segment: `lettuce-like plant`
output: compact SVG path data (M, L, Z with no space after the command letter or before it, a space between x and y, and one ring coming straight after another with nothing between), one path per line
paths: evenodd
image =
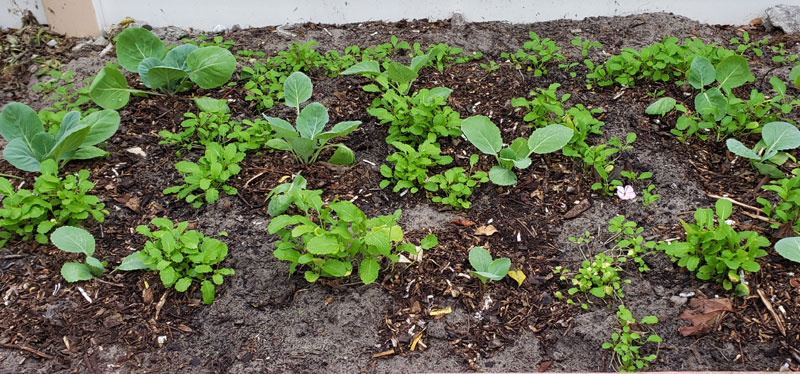
M566 126L554 124L535 130L528 139L520 138L515 139L509 146L503 148L503 142L499 128L486 116L473 116L464 120L461 127L462 131L468 140L483 153L494 156L500 165L492 167L489 172L489 179L495 184L505 186L516 184L517 178L512 168L524 169L530 166L532 162L530 155L534 153L543 154L554 152L564 147L572 138L574 131Z
M493 259L489 251L481 247L473 247L469 253L469 260L470 264L476 271L469 271L469 273L475 276L484 284L489 280L496 281L502 280L508 273L511 263L510 259L505 257Z
M21 170L32 172L39 172L41 163L45 160L52 159L63 164L74 159L88 159L105 156L107 152L95 146L109 138L117 131L120 121L120 115L114 110L104 110L93 113L82 119L79 111L71 111L65 115L55 136L45 131L42 123L36 112L22 103L12 102L4 107L0 117L0 133L8 143L3 152L3 157L15 167Z
M125 70L138 74L143 84L150 89L166 91L170 95L188 90L196 84L203 89L211 89L221 86L230 80L236 66L236 59L227 49L216 46L198 47L192 44L184 44L168 50L164 42L148 30L141 28L130 28L123 31L116 39L117 60ZM93 101L100 106L107 109L118 109L126 105L132 93L140 93L144 92L129 88L126 79L118 69L106 66L95 78L91 84L89 94Z
M731 138L727 139L726 144L728 150L737 155L751 160L751 162L761 173L777 178L781 178L785 175L774 165L781 165L786 162L790 156L783 151L793 149L800 147L800 132L795 125L784 122L771 122L763 126L761 134L762 138L752 149L747 147L738 140Z
M61 272L63 278L68 282L75 282L89 280L94 276L100 276L104 271L104 263L93 256L95 249L95 238L87 231L78 227L68 226L64 226L55 230L50 236L51 242L62 251L73 253L82 253L86 256L85 263L71 262L67 262L62 265Z
M292 126L289 122L279 118L264 115L265 119L269 122L277 137L268 141L266 145L272 148L291 152L299 162L306 164L315 162L322 150L331 147L336 147L335 153L327 160L332 164L343 165L348 165L355 162L355 156L352 150L343 144L326 145L328 141L333 138L347 135L356 129L361 123L360 121L346 121L338 123L329 131L323 131L329 120L328 112L324 105L317 102L312 102L300 110L300 105L310 99L313 91L313 85L309 77L301 72L294 72L284 81L284 96L286 106L293 108L297 111L296 126Z

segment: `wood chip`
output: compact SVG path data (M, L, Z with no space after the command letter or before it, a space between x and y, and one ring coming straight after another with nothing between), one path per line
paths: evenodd
M374 358L378 358L383 357L394 355L395 353L394 349L391 349L386 351L374 354L373 355L372 357Z
M786 336L786 330L783 323L781 316L776 313L770 301L766 296L763 290L759 289L756 291L767 309L770 313L775 321L779 330L784 337Z
M431 316L435 316L444 315L452 313L452 308L450 307L445 307L447 308L443 308L435 309L431 310L429 314Z
M578 204L572 207L568 212L564 214L563 219L571 219L575 218L579 216L586 211L592 207L588 199L584 199Z
M469 227L475 225L475 222L473 221L462 218L456 218L456 219L449 221L452 223L460 226Z
M490 236L491 236L499 231L492 225L487 225L485 226L481 226L476 229L475 234L475 235Z

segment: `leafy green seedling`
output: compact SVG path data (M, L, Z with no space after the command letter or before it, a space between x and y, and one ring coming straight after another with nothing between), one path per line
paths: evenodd
M462 132L471 143L482 152L495 157L499 165L492 167L489 172L489 180L498 185L507 186L516 184L517 178L512 168L524 169L530 166L532 162L530 155L534 153L543 154L554 152L564 147L572 138L574 131L564 125L553 124L535 130L527 140L523 138L517 138L507 147L503 147L503 142L499 128L486 116L474 116L466 119L462 122Z
M95 249L95 239L89 232L83 229L71 226L64 226L54 230L50 236L51 242L62 251L73 253L82 253L86 256L85 263L71 262L67 262L62 265L61 272L64 279L68 282L75 282L89 280L94 276L100 276L104 271L104 264L93 256Z
M142 28L127 28L116 37L116 47L117 59L125 70L139 74L142 84L151 89L165 91L171 95L189 90L196 84L204 90L219 87L229 81L236 67L236 59L227 49L217 46L198 47L192 44L184 44L167 51L166 45L150 31ZM105 67L95 78L90 87L89 95L95 103L106 109L119 109L127 104L132 93L149 93L129 88L125 78L117 68Z
M780 240L776 243L774 247L777 253L786 259L792 261L796 263L800 263L800 237L791 237L789 238L784 238Z
M23 103L13 102L4 107L0 117L0 133L8 143L3 151L3 155L6 160L18 169L31 172L39 172L41 162L50 158L62 164L74 159L88 159L105 156L107 152L95 146L111 137L117 131L120 121L120 115L114 110L104 110L95 112L81 119L81 113L77 111L71 111L64 116L60 125L58 132L55 136L45 131L37 113Z
M246 153L237 151L237 146L232 143L227 145L223 148L219 143L208 143L206 147L205 154L197 163L182 161L175 164L175 168L184 176L184 184L170 187L163 190L164 194L176 193L178 199L184 199L188 203L192 203L194 208L198 208L203 205L203 201L212 204L219 199L220 190L229 195L236 195L238 192L236 188L225 183L240 172L242 168L237 164L244 159Z
M402 95L408 94L412 83L418 76L419 70L430 62L431 56L430 52L427 54L416 56L412 59L410 65L404 65L397 62L389 62L385 70L381 72L381 67L378 61L373 60L363 61L352 66L341 73L343 75L351 75L358 74L375 79L377 84L370 84L363 87L364 91L371 92L377 92L393 90Z
M203 233L193 230L188 230L189 223L184 221L176 224L166 218L153 218L150 223L158 230L152 231L147 225L141 225L136 228L137 232L149 238L141 251L137 251L124 258L117 270L129 271L146 269L152 271L158 271L161 281L166 288L173 288L179 292L186 292L194 281L200 281L202 297L205 304L211 304L215 297L215 286L223 285L223 276L234 275L234 269L219 267L220 263L225 259L228 253L227 245L219 240L205 236Z
M507 274L510 268L511 263L510 259L504 257L493 260L489 251L481 247L473 247L469 253L469 260L470 264L476 271L469 271L469 273L475 275L484 285L488 280L497 281L502 280Z
M355 155L351 149L343 144L326 145L328 141L333 138L347 135L355 130L361 123L360 121L347 121L338 123L329 131L322 132L329 120L328 110L321 104L317 102L310 103L300 110L300 105L311 98L313 87L311 80L303 72L294 72L284 81L284 96L286 106L296 109L297 115L296 126L292 126L289 122L279 118L264 116L278 136L265 144L272 148L291 152L299 162L306 164L315 162L322 150L331 147L337 148L327 162L339 165L349 165L355 162Z
M649 342L657 343L661 343L662 339L656 334L649 334L645 340L642 339L642 333L632 330L637 324L650 325L658 323L658 318L655 316L646 316L637 322L630 311L624 305L620 305L616 314L622 327L621 331L612 333L612 342L603 342L602 349L612 349L614 353L612 360L618 365L619 371L626 372L640 371L649 366L649 363L656 360L657 355L653 354L645 356L642 355L639 350L642 345Z
M782 151L793 149L800 147L800 132L795 125L784 122L771 122L763 126L761 134L762 138L752 149L747 147L738 140L731 138L727 139L726 144L729 151L741 157L749 159L758 170L764 174L779 178L784 176L782 172L777 169L776 165L781 165L788 160L789 155Z
M270 216L275 217L282 214L293 204L303 212L307 212L310 206L309 201L320 199L322 190L307 190L307 180L299 174L296 174L292 182L283 183L277 186L267 195L266 199L269 200L268 209Z

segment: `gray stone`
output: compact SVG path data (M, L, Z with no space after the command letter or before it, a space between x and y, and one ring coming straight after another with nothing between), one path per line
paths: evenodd
M106 38L102 36L98 36L98 37L94 39L91 43L93 45L98 46L102 46L104 47L108 45L110 43L109 42Z
M91 42L89 41L85 41L77 44L71 49L73 53L74 52L77 52L81 50Z
M796 6L781 4L768 8L766 11L770 23L774 26L781 29L786 33L800 33L800 6Z
M189 36L188 31L179 27L173 26L169 26L165 27L161 27L153 29L153 33L161 39L165 41L179 41L184 38Z
M678 295L674 296L671 296L670 299L674 306L681 306L686 304L688 299L686 297L676 296Z
M217 33L225 32L228 28L227 26L220 24L218 24L212 28L212 32Z
M52 39L46 43L47 46L52 47L56 47L58 44L58 42L54 39Z
M463 13L458 12L454 12L450 19L451 27L455 29L459 29L463 28L466 24L466 21L464 17Z
M276 28L276 33L284 38L288 40L295 38L297 35L287 30L293 27L293 25L283 25Z

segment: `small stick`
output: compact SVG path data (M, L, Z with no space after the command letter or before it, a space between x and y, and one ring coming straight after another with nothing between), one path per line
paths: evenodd
M247 188L250 183L254 180L268 172L269 171L265 171L258 173L258 174L246 181L246 182L244 185L245 188Z
M10 349L15 349L25 351L31 353L40 357L48 360L53 359L53 356L51 356L42 352L29 347L10 344L2 343L0 343L0 347Z
M774 319L782 335L786 338L786 331L780 318L776 312L775 312L771 303L763 291L764 290L758 289L757 292L765 306L768 310Z
M750 213L746 211L742 211L741 213L748 216L749 217L760 220L765 222L772 223L774 222L770 219L769 218L754 214Z
M746 204L745 204L734 199L729 197L725 197L709 193L707 196L717 199L724 199L728 200L732 203L741 207L749 209L757 212L761 212L763 210L762 209Z

